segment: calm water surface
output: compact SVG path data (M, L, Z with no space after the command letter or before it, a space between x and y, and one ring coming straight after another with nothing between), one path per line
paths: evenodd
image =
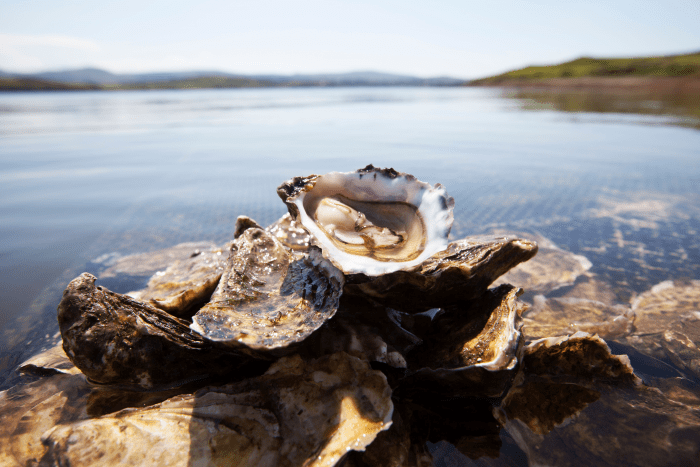
M533 112L532 96L504 96L498 90L438 88L319 88L311 89L211 90L132 92L30 93L0 94L0 382L20 361L55 341L55 309L65 284L78 274L123 255L160 249L185 241L211 240L220 244L232 238L236 216L246 214L265 226L286 212L274 189L292 176L358 169L370 163L414 174L421 180L445 185L456 201L454 237L505 229L541 234L572 253L584 255L593 263L592 272L613 285L620 300L628 300L664 280L700 279L700 131L677 124L675 116L619 112L564 112L540 106ZM104 282L112 290L124 292L143 286L135 283Z

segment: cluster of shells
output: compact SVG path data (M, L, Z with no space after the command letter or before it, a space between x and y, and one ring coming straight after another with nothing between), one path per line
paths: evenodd
M478 434L465 449L480 455L499 455L498 431L518 407L527 374L557 375L576 365L587 368L586 378L639 384L626 358L613 356L603 340L579 333L566 338L538 340L525 347L521 329L521 289L505 283L489 288L499 276L537 254L537 243L512 236L471 237L449 242L454 203L442 186L423 183L410 175L368 166L355 172L297 177L282 184L277 191L290 212L265 229L248 217L239 217L228 251L214 248L198 251L150 279L147 289L123 296L96 285L96 278L86 272L68 284L57 312L65 354L90 384L150 394L178 394L102 416L83 416L56 425L41 436L41 461L46 465L225 465L337 465L433 465L425 441L450 438L450 430ZM575 408L548 421L534 417L533 424L556 424L583 407L589 394L571 396Z

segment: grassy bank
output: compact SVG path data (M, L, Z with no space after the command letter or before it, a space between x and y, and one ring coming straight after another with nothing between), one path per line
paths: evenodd
M532 66L469 82L468 85L490 85L494 86L515 85L549 84L555 86L567 86L567 82L572 84L576 83L581 86L588 85L599 86L617 81L619 87L632 86L641 86L649 83L658 78L675 79L684 78L687 82L700 80L700 53L656 57L599 59L585 57L557 65L543 66ZM608 78L626 78L626 82L618 80L608 80Z
M37 79L29 78L0 78L0 91L45 91L68 90L97 90L102 88L100 86L87 84L71 84Z

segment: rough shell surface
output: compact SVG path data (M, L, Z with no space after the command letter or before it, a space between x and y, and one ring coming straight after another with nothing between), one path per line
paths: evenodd
M362 273L372 277L399 270L409 270L415 268L428 258L446 247L452 223L454 201L439 184L434 186L418 181L415 177L389 169L377 169L370 165L355 172L347 173L332 172L328 174L294 178L278 187L278 194L287 205L294 219L306 228L323 251L323 255L346 274Z
M467 301L482 295L493 281L507 271L522 262L529 260L537 253L538 247L536 243L516 237L490 237L475 236L450 243L445 250L430 257L414 271L398 271L378 277L365 279L359 278L353 283L346 284L346 292L366 295L387 306L406 312L421 312L436 307L443 307Z
M124 410L115 414L58 427L44 435L44 443L49 447L45 458L55 465L92 466L133 465L168 466L213 465L298 466L333 466L352 450L364 450L380 432L390 427L393 411L390 389L383 374L371 369L368 364L346 354L338 353L307 363L297 356L280 359L262 376L238 383L202 389L193 394L176 397L151 407Z
M520 328L520 315L523 306L516 298L523 290L507 285L502 285L485 293L480 297L462 306L451 308L436 316L423 344L414 348L409 355L409 368L415 371L401 385L413 385L429 391L453 393L463 395L469 393L493 397L501 396L513 377L518 361L518 350L522 342Z
M308 231L287 212L277 221L265 229L274 236L284 245L288 248L296 252L307 252L312 242L312 238Z
M297 259L271 234L259 228L248 228L236 239L232 245L226 269L209 303L199 310L193 318L192 329L209 339L256 352L278 351L287 353L290 345L301 342L335 314L344 281L343 275L314 248L307 254Z
M205 339L189 328L189 323L152 306L124 295L114 293L95 285L96 278L90 274L84 273L69 283L58 307L58 320L65 352L71 360L86 376L97 383L132 385L150 388L166 385L182 384L190 380L228 372L243 364L246 360L242 355Z

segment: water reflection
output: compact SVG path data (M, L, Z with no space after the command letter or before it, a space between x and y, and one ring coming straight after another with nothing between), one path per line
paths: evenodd
M665 116L672 117L669 123L692 127L700 129L700 96L695 92L672 91L617 90L582 88L584 89L554 89L520 88L503 91L503 97L518 100L521 110L553 110L574 113L612 113L619 114Z

